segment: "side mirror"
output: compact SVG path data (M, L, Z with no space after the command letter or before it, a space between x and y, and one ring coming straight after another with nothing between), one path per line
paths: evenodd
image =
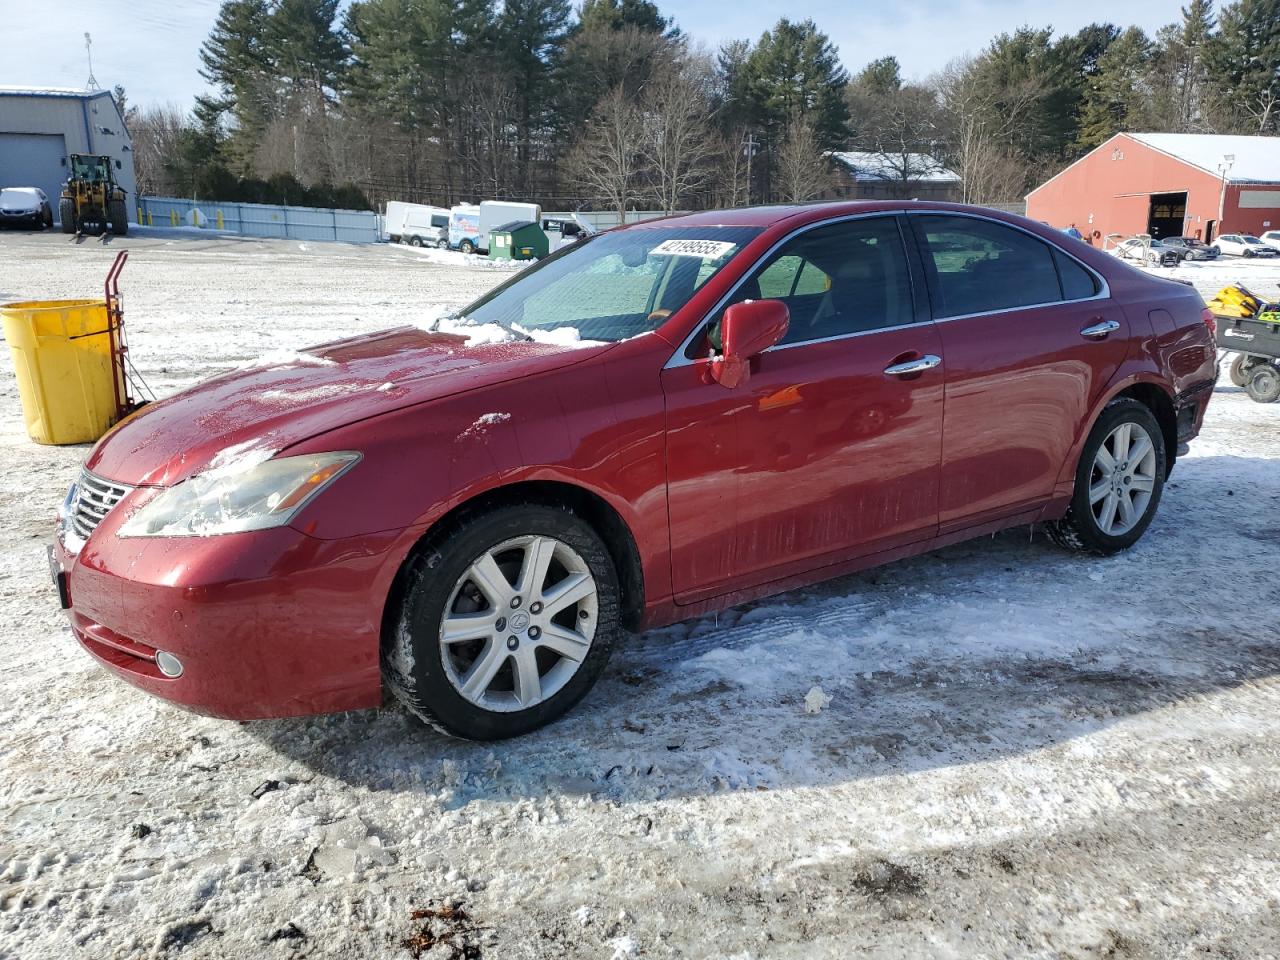
M722 354L713 357L710 366L710 376L722 386L733 389L745 382L749 376L750 360L781 340L789 327L789 312L787 306L779 300L764 299L744 302L732 305L724 313L721 323Z

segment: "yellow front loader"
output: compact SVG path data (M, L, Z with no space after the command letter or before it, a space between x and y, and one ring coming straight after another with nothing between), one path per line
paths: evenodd
M126 235L128 226L125 192L114 180L110 157L72 154L70 158L70 175L62 191L59 208L62 232L69 234L84 233L87 229L103 234L109 229L114 235Z

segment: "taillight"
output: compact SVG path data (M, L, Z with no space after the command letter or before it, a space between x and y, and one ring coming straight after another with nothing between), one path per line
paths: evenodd
M1212 337L1216 338L1216 325L1217 321L1216 317L1208 307L1205 307L1202 312L1202 318Z

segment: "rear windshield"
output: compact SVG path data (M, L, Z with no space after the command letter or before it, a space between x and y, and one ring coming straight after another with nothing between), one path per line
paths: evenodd
M754 227L701 227L688 226L631 229L591 236L561 251L513 278L461 312L458 319L478 324L492 323L527 331L574 328L582 340L619 341L656 329L761 231Z

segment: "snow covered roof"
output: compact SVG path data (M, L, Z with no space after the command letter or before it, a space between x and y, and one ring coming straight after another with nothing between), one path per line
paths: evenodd
M5 85L0 85L0 95L65 97L72 98L90 98L110 94L105 90L91 90L80 88L19 86Z
M899 154L888 155L866 151L832 152L831 157L848 168L856 181L899 181L904 167L912 172L911 182L959 182L961 178L935 158L925 154L915 153L906 154L905 159Z
M1231 135L1153 133L1133 133L1127 135L1135 140L1208 172L1218 175L1224 154L1235 156L1227 176L1230 182L1251 182L1274 183L1280 182L1280 137Z

